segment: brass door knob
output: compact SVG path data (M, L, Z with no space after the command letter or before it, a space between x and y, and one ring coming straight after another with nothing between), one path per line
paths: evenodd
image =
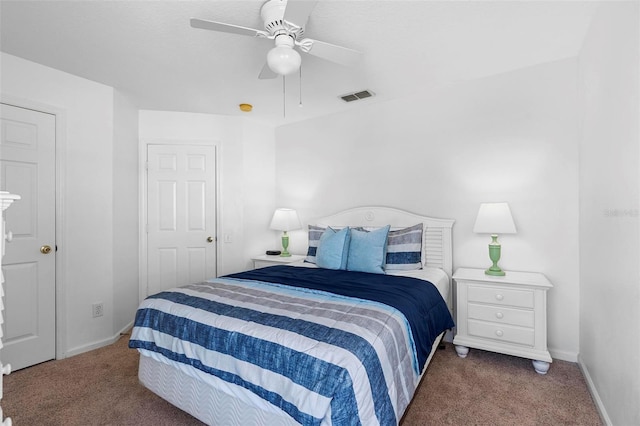
M51 252L52 248L48 245L44 245L40 248L40 252L43 254L47 254Z
M209 236L207 239L207 242L212 243L214 241L213 237Z

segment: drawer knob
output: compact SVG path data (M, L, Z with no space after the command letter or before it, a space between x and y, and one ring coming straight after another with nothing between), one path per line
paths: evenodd
M496 330L495 334L499 337L502 337L503 335L503 331L501 330Z
M504 315L503 314L502 312L498 312L495 314L498 319L502 319Z
M504 297L502 294L496 294L495 296L496 300L501 301L505 298Z

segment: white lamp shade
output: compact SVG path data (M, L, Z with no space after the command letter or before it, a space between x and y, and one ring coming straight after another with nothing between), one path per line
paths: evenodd
M481 203L473 230L474 233L499 234L512 234L516 233L516 229L508 203L504 202L499 203Z
M285 208L278 208L274 213L270 226L271 229L282 231L288 231L302 228L301 227L301 224L298 216L296 210Z

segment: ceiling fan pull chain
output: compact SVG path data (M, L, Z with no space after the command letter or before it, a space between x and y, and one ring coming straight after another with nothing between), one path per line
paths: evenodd
M299 71L299 107L301 107L303 106L302 97L302 66L300 66Z
M285 75L282 76L283 94L283 118L286 118L286 92Z

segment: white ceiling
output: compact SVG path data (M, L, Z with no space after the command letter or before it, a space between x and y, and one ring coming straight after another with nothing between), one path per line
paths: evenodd
M356 49L364 53L362 63L353 69L303 54L302 108L298 107L300 83L297 74L286 78L286 113L283 107L282 79L257 80L272 41L195 29L188 24L192 17L263 29L259 14L262 0L208 1L56 1L2 1L0 5L0 49L5 52L117 88L135 97L140 108L246 116L274 126L408 95L462 80L472 79L577 55L597 4L593 2L559 1L393 1L319 0L305 29L308 37ZM346 104L337 96L365 89L373 91L377 97ZM239 111L238 103L252 103L255 109L248 115Z

